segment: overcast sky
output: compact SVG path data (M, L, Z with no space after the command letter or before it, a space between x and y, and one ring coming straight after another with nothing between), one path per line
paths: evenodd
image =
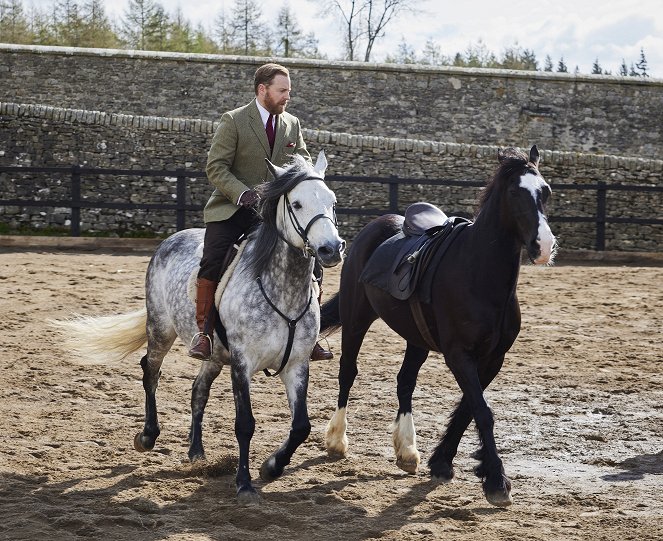
M371 61L383 61L386 54L395 54L403 39L419 53L428 38L440 45L442 53L450 56L457 52L464 52L470 44L476 44L480 40L499 57L505 48L515 44L534 51L541 69L547 54L552 57L555 67L561 56L572 73L577 65L582 73L590 73L596 58L602 67L617 74L623 58L629 67L640 59L640 49L644 48L650 76L663 79L663 2L659 0L586 0L524 1L468 0L462 1L430 0L418 2L418 13L401 15L398 21L391 22L384 37L376 43ZM341 33L332 19L323 19L317 16L318 7L325 0L287 0L304 32L313 32L319 41L319 48L331 60L342 59ZM187 20L207 26L223 8L229 15L234 4L233 0L158 0L168 13L172 13L180 6ZM286 0L257 0L264 8L264 21L274 20ZM105 0L107 13L114 18L122 17L129 0ZM24 5L52 5L53 0L26 0Z

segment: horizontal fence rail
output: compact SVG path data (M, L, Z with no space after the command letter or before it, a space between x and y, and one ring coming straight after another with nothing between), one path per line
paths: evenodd
M0 206L12 206L25 207L34 206L71 208L71 236L78 237L81 233L80 211L84 208L130 210L172 210L176 216L176 227L178 231L186 228L186 212L201 212L203 205L186 204L186 193L187 179L206 177L206 172L188 171L184 169L161 170L114 169L83 167L77 164L69 167L42 167L0 166L0 173L48 173L69 174L71 181L70 199L58 200L38 199L0 199ZM81 187L84 176L88 182L100 175L159 177L176 177L176 197L174 203L110 203L102 201L90 201L81 197ZM610 184L602 181L592 184L551 184L552 190L563 190L596 191L596 210L594 216L549 216L549 221L554 222L581 223L594 223L596 228L595 243L595 251L605 251L605 224L616 223L657 225L663 225L663 219L657 218L629 217L617 217L607 216L607 194L611 191L642 192L663 192L663 186ZM402 213L399 203L398 186L403 185L417 185L448 186L478 188L485 186L486 182L463 180L426 179L410 179L394 177L365 177L328 175L325 181L356 184L367 183L388 185L388 208L357 208L337 207L336 212L341 215L373 216L391 213Z

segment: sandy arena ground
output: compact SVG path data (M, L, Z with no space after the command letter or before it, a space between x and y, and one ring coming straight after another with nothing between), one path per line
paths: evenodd
M78 314L112 314L140 308L144 300L143 279L149 256L3 250L0 261L0 539L205 540L266 539L301 540L573 540L663 540L663 267L588 266L524 267L519 285L523 322L521 334L496 381L486 393L495 414L498 447L513 485L514 505L504 510L488 505L472 472L477 436L468 430L456 461L457 479L447 486L430 482L426 465L459 392L440 355L432 355L422 369L415 397L415 420L423 465L418 475L408 475L396 468L389 427L396 410L395 379L405 344L382 324L375 325L364 345L349 411L349 458L332 462L324 450L324 428L335 407L337 362L312 364L309 401L313 431L282 478L268 485L258 479L258 466L285 438L291 422L281 382L256 375L252 394L257 426L252 445L252 472L263 503L242 508L235 503L234 472L237 454L233 425L235 411L226 368L214 384L203 427L207 464L191 466L187 460L190 388L199 366L178 342L165 360L158 396L162 434L153 453L140 454L133 449L133 437L142 428L144 396L138 354L121 364L84 366L64 351L44 320ZM326 295L337 289L338 269L326 273ZM340 334L329 342L338 355Z

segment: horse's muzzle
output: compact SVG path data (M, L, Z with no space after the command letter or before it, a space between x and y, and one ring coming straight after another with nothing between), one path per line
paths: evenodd
M528 256L533 264L540 265L552 264L556 250L557 245L555 237L552 234L548 228L547 234L545 234L532 240L526 247L528 254Z
M318 248L316 254L317 258L323 267L332 267L338 265L342 260L344 256L346 244L342 239L338 242L334 243L328 243Z

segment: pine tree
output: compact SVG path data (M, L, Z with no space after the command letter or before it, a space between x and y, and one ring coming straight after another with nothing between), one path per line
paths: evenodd
M121 35L127 45L132 48L142 50L146 50L153 46L155 41L159 41L159 37L152 34L161 26L164 13L160 5L152 0L129 0L129 4L121 23Z
M564 73L568 73L568 68L564 61L564 57L561 57L558 63L557 70L557 72Z
M161 5L156 2L154 13L148 20L145 37L145 46L147 50L163 51L167 49L169 34L171 25L170 18Z
M641 48L640 55L640 61L635 64L636 68L640 71L639 75L645 77L649 77L647 70L648 67L643 48Z
M413 47L409 45L403 36L398 46L398 51L394 56L388 55L385 59L385 63L408 64L413 64L417 63L416 53ZM422 61L423 64L427 62Z
M43 45L58 45L58 40L55 31L55 24L56 16L54 6L52 6L50 15L35 8L34 7L30 20L30 31L33 37L32 44Z
M504 51L500 64L500 67L506 69L520 70L523 69L521 62L521 52L520 48L517 43L513 45L515 46L507 47Z
M535 56L534 52L527 49L522 49L516 42L514 46L506 48L504 52L499 66L505 69L524 70L537 70L538 63Z
M545 60L544 67L544 71L548 72L552 72L554 68L552 59L550 55L546 55Z
M229 23L224 10L223 7L217 14L214 20L212 31L213 37L221 53L228 54L237 52L234 47L234 39L233 30Z
M622 59L622 63L619 69L619 75L624 76L628 76L628 68L624 59Z
M531 71L538 71L538 62L535 55L534 50L524 49L521 56L521 60L523 65L523 69Z
M193 48L193 33L190 22L186 20L180 7L178 7L173 16L169 28L166 46L166 50L170 51L187 52L191 52Z
M82 45L84 30L84 24L80 12L78 4L73 0L58 0L54 6L54 25L56 37L59 45L77 47Z
M86 0L83 4L80 12L83 25L81 40L81 47L114 48L119 45L119 39L115 33L105 11L103 0Z
M592 69L592 74L602 74L603 72L603 70L600 65L599 62L598 58L597 57L593 64Z
M477 45L470 44L466 50L465 57L465 65L468 67L481 67L492 68L499 67L499 63L494 53L488 50L484 42L479 38Z
M24 13L21 0L0 0L0 42L22 44L27 44L32 43L34 36L30 29L28 19Z
M450 65L454 62L449 58L442 54L440 46L433 40L429 38L425 44L422 52L421 63L435 66Z
M252 55L271 54L271 49L270 45L271 39L271 35L261 18L261 12L256 0L235 0L232 18L230 25L234 39L234 46L238 48L243 55Z
M218 46L214 41L207 33L200 23L194 31L193 36L192 48L191 52L197 53L216 54L220 52Z
M276 43L275 48L275 52L280 55L287 57L319 57L318 46L318 42L313 33L304 34L299 26L295 15L292 11L287 1L279 11L274 35Z

